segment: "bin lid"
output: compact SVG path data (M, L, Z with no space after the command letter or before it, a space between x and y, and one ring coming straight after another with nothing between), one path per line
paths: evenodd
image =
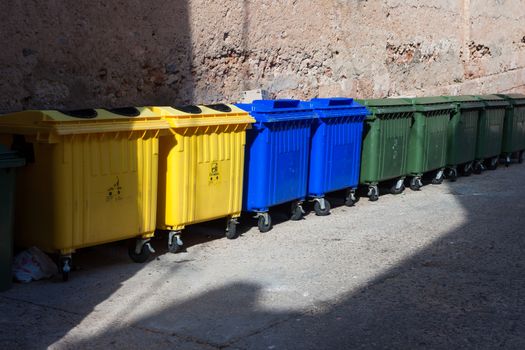
M457 96L444 96L442 97L448 100L448 101L456 103L460 109L480 109L484 108L484 103L481 101L472 96L466 95L459 95Z
M369 113L367 108L350 98L336 97L338 98L315 98L301 104L303 107L313 109L317 117L322 118L346 117L351 116L362 116L363 121Z
M115 109L111 111L106 109L89 109L65 111L53 110L31 110L13 113L0 116L0 133L18 134L27 135L38 135L40 141L48 138L51 142L53 136L129 131L159 130L168 129L169 125L162 119L161 115L145 107L126 107L119 109Z
M520 105L525 105L525 95L521 94L497 94L497 96L502 97L508 100L511 104L515 106Z
M279 100L255 100L250 104L237 104L238 107L250 113L251 116L254 117L257 122L278 122L311 119L315 119L316 117L311 107L303 105L300 100L286 99L281 99Z
M397 98L385 98L383 99L361 99L355 100L359 103L367 107L368 111L372 114L368 116L368 119L373 119L377 115L389 114L402 113L412 113L415 111L415 107L410 103L403 99Z
M172 107L168 106L155 106L150 108L155 112L160 114L168 123L171 128L180 128L206 126L221 125L248 124L256 122L247 112L231 104L211 104L209 105L189 105Z
M484 102L485 106L486 107L495 108L502 107L506 107L510 105L510 102L504 98L493 94L491 95L474 95L474 97L483 102Z
M19 152L8 150L5 145L0 144L0 168L9 168L20 167L24 165L25 165L25 159L21 157L18 153Z
M415 106L417 111L426 112L445 110L450 110L455 109L454 104L449 101L445 98L440 96L434 96L432 97L423 97L407 98L406 100L411 103Z

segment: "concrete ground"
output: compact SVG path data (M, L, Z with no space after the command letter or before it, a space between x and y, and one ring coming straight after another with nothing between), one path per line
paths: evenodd
M28 348L77 349L107 348L238 349L339 349L362 348L415 349L420 348L525 349L525 165L514 165L439 186L428 185L420 192L407 191L400 196L384 195L375 204L363 199L353 208L337 206L327 218L310 214L301 222L283 221L284 214L274 213L278 222L271 232L264 234L246 224L243 236L233 242L221 237L220 227L213 224L193 227L184 236L188 252L175 255L166 253L164 236L153 242L158 252L151 261L142 265L129 262L125 243L119 243L83 250L74 257L80 269L72 274L70 282L62 283L59 278L17 286L0 295L0 349Z

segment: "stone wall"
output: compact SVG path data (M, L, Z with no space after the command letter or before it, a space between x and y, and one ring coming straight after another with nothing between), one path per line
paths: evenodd
M0 112L32 108L68 108L160 104L199 103L237 100L244 89L267 88L273 97L309 98L319 96L379 97L405 95L505 92L525 92L525 0L438 0L430 2L411 0L178 0L164 1L116 0L38 1L9 0L0 3L0 29L2 44L0 56Z

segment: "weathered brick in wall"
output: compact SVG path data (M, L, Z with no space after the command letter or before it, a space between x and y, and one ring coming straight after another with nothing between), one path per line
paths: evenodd
M0 112L28 108L74 108L92 106L116 106L154 104L201 103L236 100L243 89L266 88L273 96L305 98L337 95L367 97L432 94L506 92L525 92L525 0L440 0L429 2L410 0L332 0L318 1L296 0L191 0L154 1L123 0L33 1L11 0L0 3L0 27L2 42L0 57Z

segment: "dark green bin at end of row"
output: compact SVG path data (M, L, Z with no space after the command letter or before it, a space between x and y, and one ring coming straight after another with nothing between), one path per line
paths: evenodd
M25 160L17 155L17 153L6 149L4 145L0 145L0 241L0 292L10 288L12 280L12 271L11 273L13 243L12 230L13 207L15 184L15 168L25 165Z
M525 95L519 94L498 94L497 96L504 98L510 103L507 107L504 124L502 151L503 154L510 157L514 153L519 153L518 157L521 157L525 148Z

